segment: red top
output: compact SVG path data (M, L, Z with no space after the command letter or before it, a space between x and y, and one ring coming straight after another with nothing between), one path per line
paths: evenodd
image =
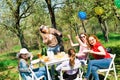
M111 58L110 54L106 51L104 47L98 42L93 46L92 45L92 50L96 52L100 52L98 48L100 46L102 46L104 49L106 53L105 54L107 55L102 55L92 54L95 59L100 59L107 58Z

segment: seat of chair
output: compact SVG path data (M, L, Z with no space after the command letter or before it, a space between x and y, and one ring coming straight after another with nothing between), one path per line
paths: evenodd
M113 70L115 68L112 68L108 69L100 69L97 71L101 72L104 72L109 70Z

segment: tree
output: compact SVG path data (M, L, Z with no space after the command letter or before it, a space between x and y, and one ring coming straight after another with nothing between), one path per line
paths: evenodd
M51 0L44 0L46 1L49 12L52 25L52 28L53 26L56 30L56 24L54 11L52 7Z
M3 14L1 24L2 25L8 30L9 30L14 33L18 37L20 41L21 47L23 47L27 48L27 45L25 41L23 31L25 28L25 26L21 26L22 21L27 17L31 15L33 12L32 7L36 1L37 0L3 0L4 6L1 8L3 8ZM4 10L5 8L6 10L5 12Z

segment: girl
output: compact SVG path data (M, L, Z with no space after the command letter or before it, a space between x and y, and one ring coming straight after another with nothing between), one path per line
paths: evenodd
M88 38L88 42L89 42L88 46L89 46L91 50L87 50L86 52L91 54L95 59L96 60L90 60L88 64L88 67L87 72L85 76L85 79L83 80L88 80L91 72L92 74L93 75L95 80L99 80L99 77L97 71L99 69L104 69L109 67L111 60L111 56L110 55L102 45L99 41L97 37L94 35L90 35Z
M83 52L85 51L83 50L88 50L87 41L87 34L83 33L82 33L78 36L76 36L76 38L78 42L79 43L73 43L73 42L70 35L68 35L68 37L70 40L71 45L74 46L79 46L79 51L76 55L77 57L81 62L81 63L85 64L84 60L85 61L86 61L88 56L88 54Z
M62 69L62 67L72 67L72 68L76 66L74 65L80 65L80 64L79 60L75 58L75 50L73 49L69 49L68 51L68 55L70 59L68 60L70 61L66 61L57 66L56 70L58 71ZM73 70L65 71L63 74L63 79L68 80L72 80L76 78L79 71L78 69L71 69Z
M29 67L28 60L28 58L30 54L30 52L27 52L29 51L25 48L22 48L18 54L17 53L17 57L19 60L18 67L20 74L22 78L22 80L32 80L32 75L29 69L30 65ZM33 70L37 77L39 77L43 75L45 76L44 79L44 80L48 80L46 78L46 71L44 67L40 67L42 68L38 68Z

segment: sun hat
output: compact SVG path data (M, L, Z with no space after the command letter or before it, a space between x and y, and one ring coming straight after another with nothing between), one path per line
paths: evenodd
M19 54L18 52L16 56L18 59L21 54L26 54L30 55L30 53L26 48L22 48L22 50L21 48Z

